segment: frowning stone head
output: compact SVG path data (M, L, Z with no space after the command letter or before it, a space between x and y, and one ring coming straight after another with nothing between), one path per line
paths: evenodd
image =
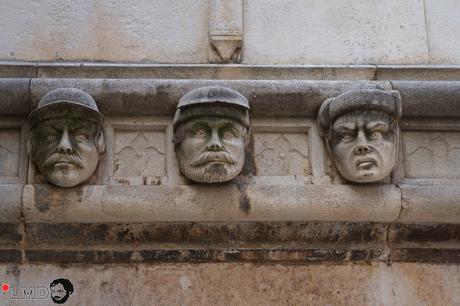
M212 86L195 89L184 95L179 102L174 119L174 133L175 149L181 173L192 181L208 183L225 182L235 178L241 171L244 165L246 140L249 128L249 104L247 99L239 93L226 87L216 86Z
M87 92L74 88L60 88L48 92L40 101L36 109L30 114L29 119L31 127L31 134L29 140L29 152L38 169L48 182L61 187L72 187L87 181L92 175L97 167L100 155L105 149L102 127L103 115L99 112L96 102Z
M365 90L354 90L346 92L334 98L327 99L321 106L318 116L318 128L321 136L325 138L326 146L333 162L341 176L349 181L359 183L369 183L381 181L391 173L396 163L400 137L399 124L402 114L401 95L396 91L386 91L378 89L369 89Z

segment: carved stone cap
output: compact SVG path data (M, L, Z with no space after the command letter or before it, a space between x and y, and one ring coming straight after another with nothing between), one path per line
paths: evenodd
M397 121L401 120L402 112L401 94L396 90L388 91L377 89L366 89L364 90L354 90L348 91L334 98L327 99L321 106L318 114L319 132L321 136L324 136L326 131L330 125L332 123L341 115L348 112L360 110L368 110L381 111L387 113Z
M35 110L30 113L29 120L32 128L40 122L45 120L57 118L77 118L95 122L95 123L100 124L103 119L103 114L99 112L99 110L95 101L89 94L79 89L73 88L59 88L49 92L44 96L43 96Z
M220 86L208 86L195 89L184 95L179 101L174 118L174 129L180 124L191 119L201 116L212 116L232 118L242 123L244 126L249 127L249 103L245 96L236 91L226 87Z

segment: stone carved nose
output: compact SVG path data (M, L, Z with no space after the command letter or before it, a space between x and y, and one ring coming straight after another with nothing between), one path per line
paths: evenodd
M354 153L358 155L366 154L370 153L372 149L371 148L369 145L367 140L366 137L362 131L359 131L357 137L357 141L358 143L354 149Z
M60 153L71 153L72 151L72 145L70 141L67 129L66 128L63 132L57 148L57 151Z
M221 151L222 149L222 144L219 137L218 133L213 131L209 140L207 144L207 149L210 151Z

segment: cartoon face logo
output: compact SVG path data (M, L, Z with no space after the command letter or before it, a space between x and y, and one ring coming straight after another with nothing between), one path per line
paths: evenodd
M70 296L74 291L74 288L72 284L68 279L64 279L60 278L53 281L50 285L50 289L52 301L57 304L63 304L67 301Z

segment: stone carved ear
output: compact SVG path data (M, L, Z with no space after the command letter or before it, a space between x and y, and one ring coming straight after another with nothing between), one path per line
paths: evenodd
M319 136L323 137L326 135L328 127L330 123L329 108L330 104L336 99L334 98L327 98L322 104L318 113L317 124Z
M105 143L103 128L99 128L94 140L97 149L99 153L100 154L106 153L105 152L106 148Z
M33 130L31 130L29 135L27 143L27 151L29 155L32 159L33 160L35 153L36 147L35 138L35 134Z
M402 115L402 100L401 95L399 91L393 90L394 91L390 91L390 93L392 96L393 97L395 106L394 115L395 120L398 121L401 119Z

